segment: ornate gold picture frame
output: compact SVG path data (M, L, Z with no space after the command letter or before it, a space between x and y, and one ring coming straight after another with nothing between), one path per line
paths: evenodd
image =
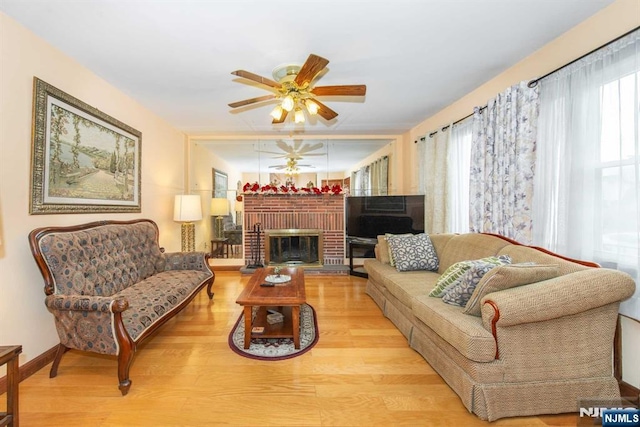
M112 117L39 79L34 77L32 162L30 214L91 213L141 213L141 133Z

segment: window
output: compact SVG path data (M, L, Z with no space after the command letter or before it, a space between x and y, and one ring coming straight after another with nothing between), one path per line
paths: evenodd
M596 260L604 266L620 269L627 272L637 279L640 242L638 223L639 208L637 202L640 198L639 173L639 159L637 130L639 125L637 107L640 96L639 73L634 73L602 85L600 92L601 118L600 159L595 171L598 178L599 209L596 218L594 233L599 237L595 253Z
M603 267L615 268L628 273L638 282L640 266L640 147L638 134L640 127L640 30L637 30L540 81L540 110L534 192L533 225L535 244L571 257L599 262ZM622 303L620 312L640 320L640 285L633 298Z

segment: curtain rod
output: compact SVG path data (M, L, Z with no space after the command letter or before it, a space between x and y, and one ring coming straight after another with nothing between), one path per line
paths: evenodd
M440 131L443 131L447 129L451 126L455 125L473 116L474 113L472 113L468 115L463 117L462 118L455 121L450 125L443 126L440 130L436 130L427 135L429 136L427 137L432 137L437 133ZM418 140L415 140L414 143L417 143L418 141L422 141L426 140L426 137L422 137ZM487 104L486 106L479 107L479 111L481 111L487 108Z
M631 30L600 46L569 62L549 72L542 76L532 80L528 82L528 87L532 88L536 86L539 81L575 63L601 49L627 36L640 29L640 25ZM452 123L452 125L457 124L470 117L474 115L472 113ZM430 133L428 137L432 137L440 131L438 130ZM447 125L440 130L444 131L451 125ZM421 137L418 141L424 141L426 137ZM481 110L487 108L484 105ZM417 139L414 143L418 143Z
M640 26L639 26L598 47L571 61L553 70L542 76L532 80L528 83L528 87L532 88L536 86L539 82L541 80L571 65L575 63L601 49L606 47L611 44L627 36L640 29Z
M588 56L597 51L627 36L640 29L640 26L639 26L631 30L600 46L569 62L553 70L542 76L532 80L528 82L528 87L532 88L536 86L539 81ZM472 113L452 123L454 125L472 116L474 114ZM433 137L439 130L430 133L428 137ZM449 126L448 124L440 130L446 130ZM421 137L418 141L424 141L426 137ZM487 108L484 105L481 110ZM414 143L418 143L417 139Z

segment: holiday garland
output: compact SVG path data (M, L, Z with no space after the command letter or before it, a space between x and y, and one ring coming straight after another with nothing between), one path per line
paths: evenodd
M337 184L330 186L326 185L321 187L306 187L298 188L294 185L282 185L278 186L270 184L262 185L255 183L246 183L243 187L243 194L303 194L318 195L329 194L338 195L343 194L343 190L341 186Z

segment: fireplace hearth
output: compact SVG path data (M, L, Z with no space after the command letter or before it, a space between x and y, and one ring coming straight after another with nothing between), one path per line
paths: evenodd
M265 265L277 266L280 265L308 267L314 266L322 266L323 242L323 231L319 229L274 229L265 231Z

